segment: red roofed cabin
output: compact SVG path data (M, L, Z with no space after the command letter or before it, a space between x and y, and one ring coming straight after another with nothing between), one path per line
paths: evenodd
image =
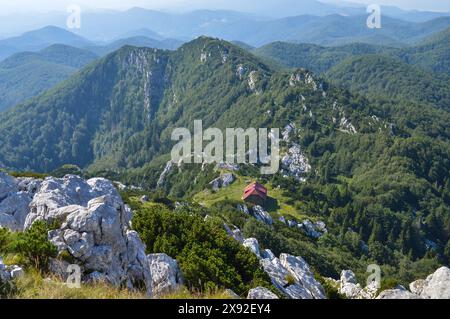
M244 191L244 193L242 199L246 202L252 203L258 205L263 205L267 198L267 194L268 192L266 188L262 185L256 182L254 182L246 187Z

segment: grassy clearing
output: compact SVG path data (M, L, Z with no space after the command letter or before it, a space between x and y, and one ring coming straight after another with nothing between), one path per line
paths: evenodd
M30 270L21 278L17 279L14 283L15 288L7 298L14 299L103 299L150 299L144 292L135 292L124 289L118 289L109 285L101 283L93 284L82 284L80 288L70 288L57 277L48 277L44 278L38 271ZM232 297L227 291L219 290L205 293L199 292L191 292L184 287L177 291L163 296L158 297L158 299L232 299Z
M147 299L146 295L143 293L126 290L120 290L109 285L100 283L91 285L81 285L81 287L72 289L66 286L62 281L55 277L43 278L39 272L35 271L31 271L26 273L23 277L16 280L15 285L16 286L15 293L9 298L18 299Z
M197 194L193 198L195 201L207 207L210 207L219 202L224 200L241 201L243 191L245 187L253 181L253 180L248 177L240 176L235 174L236 179L229 187L218 190L220 191L215 192L211 190L205 190ZM270 184L263 184L268 190L269 198L264 208L275 217L279 217L281 215L286 217L290 216L301 220L302 219L308 218L306 214L302 213L295 207L295 203L291 204L288 197L284 196L283 190L274 187Z

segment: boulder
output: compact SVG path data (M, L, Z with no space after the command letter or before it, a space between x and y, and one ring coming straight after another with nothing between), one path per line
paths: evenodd
M447 267L441 267L434 273L429 276L424 280L418 280L409 284L410 292L405 287L400 286L395 289L388 290L381 292L377 299L450 299L450 269Z
M17 179L5 173L0 172L0 227L8 228L13 231L22 231L24 228L25 221L29 212L29 207L34 195L40 187L40 180L29 178L23 178Z
M247 205L243 204L243 205L238 204L237 207L238 210L243 213L247 215L250 215L249 209L248 209Z
M304 287L315 299L325 299L325 293L323 288L319 282L317 282L309 266L304 259L300 257L296 257L286 254L281 254L280 257L281 263L300 285Z
M399 286L398 288L394 289L387 290L380 293L380 295L375 299L422 299L417 295L410 292L403 287Z
M235 178L233 174L230 173L226 173L224 174L210 182L210 184L212 188L214 191L218 191L219 189L228 187L229 186L234 182Z
M245 239L243 243L243 246L249 248L259 259L260 257L260 250L258 241L254 238L247 238L249 239Z
M256 287L258 288L251 289L248 294L247 299L257 299L262 300L279 299L277 295L276 295L266 288L260 287Z
M24 275L24 272L22 268L16 265L9 266L4 264L3 260L0 256L0 286L10 281L18 278Z
M125 206L113 183L105 179L97 178L86 181L77 176L69 175L62 179L48 178L43 182L30 205L30 211L25 223L25 228L29 227L37 220L58 221L61 226L49 232L48 238L57 248L59 255L69 254L74 263L80 265L82 272L82 280L86 282L95 281L105 281L113 285L133 289L144 286L151 296L152 281L149 264L145 251L145 247L136 232L130 229L131 212L129 208ZM54 262L52 268L64 279L67 275L67 265L62 262Z
M238 300L236 299L241 299L241 297L234 292L234 291L230 289L226 289L224 292L225 296L229 298L229 299L233 299Z
M264 259L267 259L272 260L276 258L276 257L270 249L266 249L261 253L261 257Z
M324 235L323 234L327 232L326 227L326 225L322 222L320 222L314 223L309 220L306 220L299 224L298 223L298 227L303 229L308 236L314 238L319 238Z
M424 282L423 288L420 294L419 294L422 298L427 299L450 299L450 269L446 267L440 267L436 272L429 276L426 280L426 285ZM414 286L419 286L421 285L416 283Z
M176 261L170 257L165 254L152 254L147 256L151 274L152 280L153 292L155 296L161 296L172 292L178 290L183 283L183 280L181 272Z
M341 273L340 279L341 280L337 281L338 285L338 289L339 293L345 296L350 299L374 299L376 296L379 289L379 284L375 281L373 281L363 289L359 283L358 284L355 274L350 270L343 270Z
M272 225L273 224L273 220L270 214L261 207L262 206L257 205L253 207L253 216L258 220L268 225Z
M304 174L309 172L311 169L308 159L301 149L300 145L293 143L289 149L287 154L283 157L281 161L281 165L283 173L287 176L291 176L300 181L305 181Z
M261 259L261 265L270 278L275 287L288 298L295 299L325 299L325 294L323 288L315 279L306 262L300 257L296 257L286 254L281 254L280 258L266 259Z
M233 226L232 225L233 229L232 229L225 223L224 222L224 227L228 235L237 241L242 244L244 243L244 238L241 232L237 227Z

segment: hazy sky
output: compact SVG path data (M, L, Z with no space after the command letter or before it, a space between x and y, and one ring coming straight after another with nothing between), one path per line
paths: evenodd
M67 6L71 4L79 4L83 9L92 8L125 9L136 6L154 9L168 9L181 8L185 10L190 8L197 9L201 7L206 9L227 8L228 0L0 0L0 15L8 14L14 12L32 12L37 11L41 12L56 11L66 11ZM450 0L351 0L351 2L358 3L375 3L393 5L407 9L433 10L450 11ZM323 2L336 2L345 3L345 1L335 0L323 0Z

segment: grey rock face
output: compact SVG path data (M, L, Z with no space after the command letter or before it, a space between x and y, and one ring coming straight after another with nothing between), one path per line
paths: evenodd
M299 224L298 223L298 227L303 229L308 236L314 238L319 238L328 232L325 223L324 223L320 221L314 223L309 220L306 220Z
M261 207L262 206L257 205L253 207L253 214L256 219L269 225L271 225L273 224L273 220L270 214Z
M155 296L159 296L178 290L183 283L183 280L181 272L176 261L170 257L165 254L152 254L147 256L151 274L152 280L153 292Z
M350 299L374 299L376 296L379 289L378 283L374 281L364 288L358 283L355 275L351 270L342 270L340 280L336 281L335 282L337 286L339 293L340 293Z
M363 288L357 283L353 272L346 270L341 273L341 279L335 282L339 289L339 292L351 299L380 299L450 299L450 269L446 267L441 267L434 273L424 280L417 280L409 285L410 291L402 286L398 286L397 288L383 291L376 298L379 287L376 282L370 283L367 287Z
M325 299L325 294L323 288L320 283L316 281L313 274L305 260L300 257L296 257L286 254L281 254L278 259L271 250L266 249L261 252L258 241L254 238L249 238L241 241L235 237L235 233L231 230L229 226L225 224L225 228L229 236L233 237L246 247L250 249L260 260L261 266L271 279L272 284L284 295L288 298L295 299ZM239 229L235 229L240 233Z
M224 174L218 178L210 182L210 184L212 188L214 191L218 191L219 189L228 187L229 186L234 182L235 178L233 174L229 173L226 173Z
M10 266L8 266L3 263L3 260L0 256L0 285L23 276L24 272L22 268L16 265Z
M428 277L422 284L422 288L417 291L422 298L427 299L450 299L450 269L446 267L441 267L433 274ZM416 287L421 286L420 281L411 284Z
M295 178L299 181L305 181L304 177L303 177L305 173L308 173L311 169L308 159L302 151L300 145L294 143L289 149L287 154L282 158L281 165L283 171L286 176L291 176Z
M273 283L275 287L287 297L293 299L325 299L325 294L323 288L315 279L307 263L300 257L296 257L286 254L282 254L280 258L266 259L261 260L261 264Z
M403 287L398 287L400 288L388 290L381 292L379 296L375 299L421 299L419 296L412 293L407 290Z
M224 224L225 229L228 235L240 243L243 244L245 239L244 238L241 232L237 227L233 226L233 229L232 229L226 224Z
M261 300L280 299L276 295L266 288L261 287L257 287L257 288L250 290L248 294L247 299L257 299Z
M8 228L13 231L23 231L25 220L29 212L29 207L34 195L40 187L40 181L32 178L23 178L17 179L2 172L0 172L0 227Z
M243 246L249 248L256 256L260 258L260 250L258 241L254 238L247 238L249 239L245 239L243 243Z
M309 266L304 259L300 257L296 257L286 254L281 254L280 257L281 263L295 279L298 284L302 286L312 295L314 299L325 299L325 293L320 283L316 281L312 272Z

